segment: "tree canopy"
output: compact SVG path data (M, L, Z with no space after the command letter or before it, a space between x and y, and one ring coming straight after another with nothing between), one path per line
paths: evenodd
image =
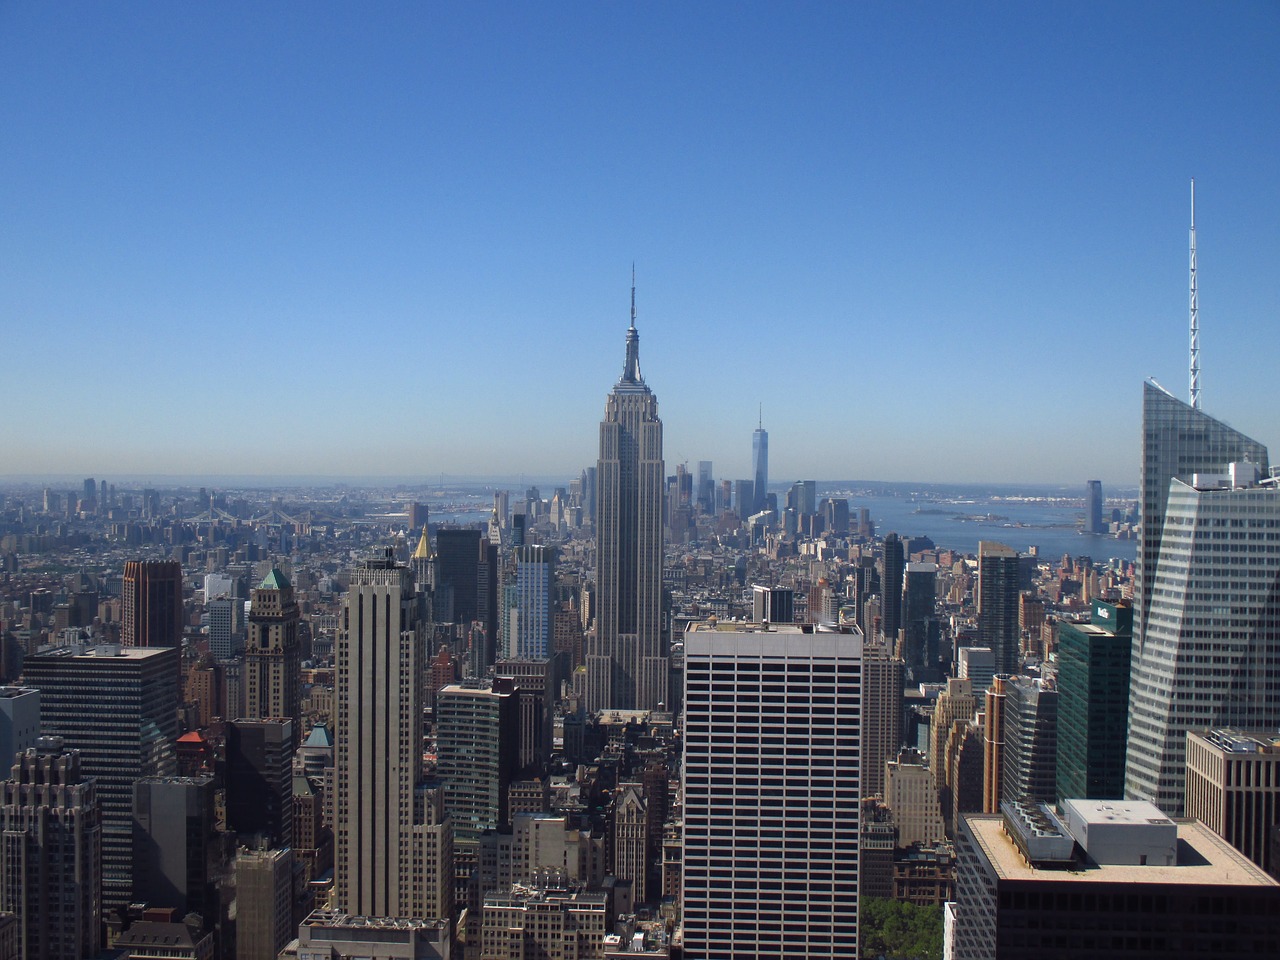
M868 960L942 960L943 911L941 907L923 907L890 899L864 898L860 903L859 926L862 957Z

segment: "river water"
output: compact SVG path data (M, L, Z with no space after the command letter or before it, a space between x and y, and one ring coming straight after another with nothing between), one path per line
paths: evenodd
M907 491L871 491L833 483L819 485L818 496L848 497L851 521L856 523L859 508L869 509L878 537L896 531L901 537L928 536L940 548L976 555L979 540L997 540L1025 554L1035 545L1042 557L1087 556L1098 562L1114 559L1133 561L1136 555L1137 540L1078 532L1084 509L1082 502L1060 494L1045 496L1043 491L1003 490L997 493L960 488ZM491 508L491 493L470 495L460 494L431 503L431 522L466 524L488 521ZM1108 517L1113 506L1128 510L1133 501L1115 500L1107 502L1103 513ZM779 500L785 500L785 492L779 492Z
M1082 504L1054 499L1012 499L1003 497L945 498L918 498L865 494L850 496L851 521L856 521L858 508L868 508L879 537L895 531L901 536L928 536L940 548L976 555L979 540L999 541L1023 553L1036 545L1041 556L1056 558L1069 553L1072 557L1087 556L1098 562L1112 559L1135 560L1137 540L1078 532L1077 520L1084 516Z

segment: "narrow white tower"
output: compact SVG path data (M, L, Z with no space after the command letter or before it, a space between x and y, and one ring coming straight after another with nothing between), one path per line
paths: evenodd
M1190 405L1195 409L1200 409L1200 393L1199 376L1200 372L1199 355L1199 340L1196 247L1195 210L1195 179L1191 178L1191 213L1189 267L1189 315L1190 337Z

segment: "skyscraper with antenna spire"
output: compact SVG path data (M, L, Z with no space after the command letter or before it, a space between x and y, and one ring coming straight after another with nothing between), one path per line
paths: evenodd
M600 442L597 472L597 586L598 610L595 635L589 641L587 657L587 709L592 712L609 709L655 709L668 701L668 665L662 629L663 504L664 474L662 423L658 416L657 400L640 373L633 264L631 299L631 324L627 332L624 370L606 401L605 417L600 425Z
M758 428L753 432L752 451L752 458L754 483L755 513L767 509L768 459L768 435L762 424L762 403L758 413Z

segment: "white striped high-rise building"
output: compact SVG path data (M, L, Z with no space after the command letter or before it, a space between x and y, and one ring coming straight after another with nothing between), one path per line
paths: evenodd
M654 709L668 702L668 666L662 621L663 503L664 474L663 431L655 395L641 376L632 284L632 323L627 333L624 371L606 401L605 417L600 426L600 451L597 472L597 626L587 652L587 710Z
M527 545L515 549L516 567L516 605L507 612L512 621L508 623L508 657L546 659L551 656L553 632L554 547L539 545Z
M685 955L710 960L749 957L849 958L858 956L858 904L863 638L857 628L831 628L808 624L696 623L685 634L683 923Z

